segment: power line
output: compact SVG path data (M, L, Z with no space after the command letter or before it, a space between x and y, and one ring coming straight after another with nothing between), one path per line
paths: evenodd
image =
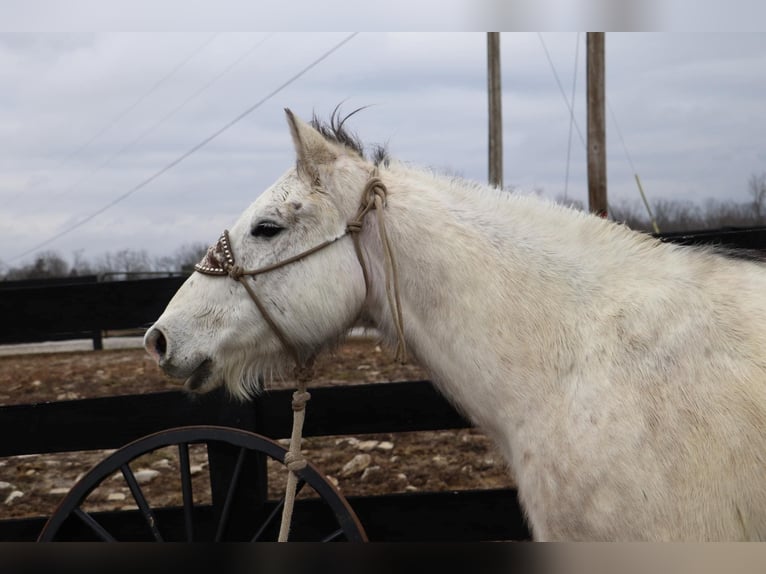
M607 99L607 107L609 111L615 127L624 152L627 160L633 173L637 173L631 157L629 153L618 122L609 101Z
M74 150L65 155L55 166L44 173L57 169L79 154L110 129L137 107L174 75L193 58L208 46L220 33L215 32L202 43L198 46L181 61L155 83L151 87L129 106L124 109L86 141ZM4 206L8 207L23 194L24 190L21 190L11 197L5 202Z
M568 186L571 154L572 132L572 128L575 120L574 113L574 106L576 91L577 76L579 55L580 34L578 31L575 46L575 57L573 77L571 94L570 117L568 137L567 154L564 193L564 201L566 202L568 195Z
M193 154L233 126L326 59L358 35L357 31L346 36L346 37L254 104L249 107L229 122L159 170L102 207L86 216L78 222L63 230L23 252L12 257L10 261L15 261L40 249L87 223L149 184Z
M607 100L606 104L611 116L629 165L632 171L643 203L648 214L655 233L660 233L660 230L642 186L637 170L636 170L622 134L617 118L608 100Z
M569 102L551 57L541 33L539 31L537 34L545 53L547 59L566 106L570 113L570 117L574 123L577 132L584 149L587 149L587 145L577 122L574 118L574 112L572 107Z
M67 188L51 197L52 200L57 199L70 192L105 167L110 164L127 150L144 139L192 101L197 98L237 65L273 36L273 32L260 40L250 47L236 59L220 72L180 104L167 113L151 126L131 141L124 145L116 152L81 178L72 184Z

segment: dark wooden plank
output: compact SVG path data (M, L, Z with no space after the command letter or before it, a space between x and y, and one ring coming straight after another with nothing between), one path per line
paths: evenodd
M754 227L752 228L729 228L709 230L701 230L677 232L667 232L654 235L664 241L688 245L719 245L733 248L760 251L766 251L766 227Z
M527 540L531 538L515 489L479 490L401 494L360 497L349 497L349 502L363 525L370 541L404 541L427 542L517 540Z
M172 427L203 424L231 426L253 430L252 406L224 399L224 393L220 390L201 397L191 397L180 391L43 403L31 405L15 405L0 407L0 436L14 438L0 441L0 456L24 454L117 448L145 435Z
M53 341L64 341L78 339L95 339L95 333L101 334L101 331L94 331L90 330L82 331L57 331L53 332L40 330L36 331L22 330L14 330L12 331L0 331L0 344L33 343Z
M16 289L32 287L47 287L57 285L77 284L88 283L94 283L98 281L98 275L81 275L77 276L73 276L50 278L12 280L0 281L0 290L11 289Z
M0 520L0 542L32 542L36 540L45 524L48 517L30 517L28 518L21 518Z
M90 339L94 332L147 326L157 318L186 277L175 277L107 282L93 282L93 277L69 278L42 283L38 281L22 282L3 282L2 287L3 296L0 300L0 311L5 319L0 325L0 343L52 340L81 336L85 332ZM766 227L732 228L663 233L658 235L662 240L691 245L714 244L756 251L766 251ZM87 283L74 284L80 280Z
M330 387L310 389L312 397L308 404L304 428L304 436L311 436L400 432L465 428L471 425L433 386L429 381L398 382ZM263 433L273 437L289 437L292 422L291 393L285 392L266 393L258 399L259 424Z
M0 325L0 342L13 342L38 341L46 334L132 328L147 326L159 316L185 279L184 277L32 287L19 289L3 289L0 307L4 320Z
M359 518L371 541L449 542L456 541L529 540L530 535L518 502L516 491L512 489L498 489L426 493L389 494L377 496L349 497L349 503ZM134 539L147 536L139 514L134 512L93 513L94 517L119 539ZM0 521L0 541L34 541L42 528L46 518L35 518ZM296 518L301 539L310 540L312 536L312 517L321 517L324 504L318 500L301 500L296 503ZM183 540L183 510L179 509L157 509L158 522L163 533L169 540ZM246 523L236 523L229 539L244 539L270 509L267 505L252 514L252 520ZM215 522L209 519L206 527L200 526L200 539L211 538ZM75 540L89 537L90 533L81 528L73 530L71 536ZM209 507L195 510L199 516L212 518ZM327 535L324 518L316 524L323 529L315 535Z
M179 391L0 407L0 435L14 439L0 442L0 456L49 452L117 448L139 437L168 428L198 424L224 425L252 430L273 438L289 437L292 422L291 391L276 391L264 394L256 402L257 406L228 399L220 388L213 393L199 397L191 396ZM470 424L426 381L313 388L304 429L304 436L359 434L464 428Z

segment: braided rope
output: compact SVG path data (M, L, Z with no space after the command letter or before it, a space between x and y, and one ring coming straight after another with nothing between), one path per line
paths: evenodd
M366 202L362 206L355 219L346 228L354 232L355 244L355 249L364 269L362 250L357 238L356 229L361 230L363 219L370 210L375 209L377 218L378 228L383 248L385 263L384 268L386 288L386 293L397 336L397 345L395 359L404 364L408 359L404 335L403 318L401 307L398 273L391 243L386 230L384 211L387 198L387 188L378 175L377 166L373 171L364 189L363 198ZM369 279L365 268L365 283L369 286Z
M313 376L313 362L303 367L296 367L296 378L298 382L298 389L294 392L292 400L293 422L289 449L284 458L284 463L288 470L287 482L285 492L285 499L278 538L278 542L286 542L288 539L297 487L298 478L297 473L307 466L307 462L301 450L302 434L306 405L312 396L306 390L307 384Z

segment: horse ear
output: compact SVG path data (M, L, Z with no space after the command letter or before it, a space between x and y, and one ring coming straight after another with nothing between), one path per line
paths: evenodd
M298 170L310 176L312 180L317 180L320 166L330 164L337 159L338 155L332 143L327 141L319 131L296 116L289 109L285 109L287 119L297 156Z

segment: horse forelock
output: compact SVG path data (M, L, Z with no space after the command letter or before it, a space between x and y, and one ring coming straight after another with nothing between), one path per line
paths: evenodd
M322 120L315 113L309 124L328 140L341 145L354 152L362 158L371 161L375 166L388 165L390 158L385 146L377 144L368 145L370 152L366 154L366 148L359 137L348 129L345 123L353 116L367 107L360 107L345 115L341 115L340 105L335 108L327 121Z

